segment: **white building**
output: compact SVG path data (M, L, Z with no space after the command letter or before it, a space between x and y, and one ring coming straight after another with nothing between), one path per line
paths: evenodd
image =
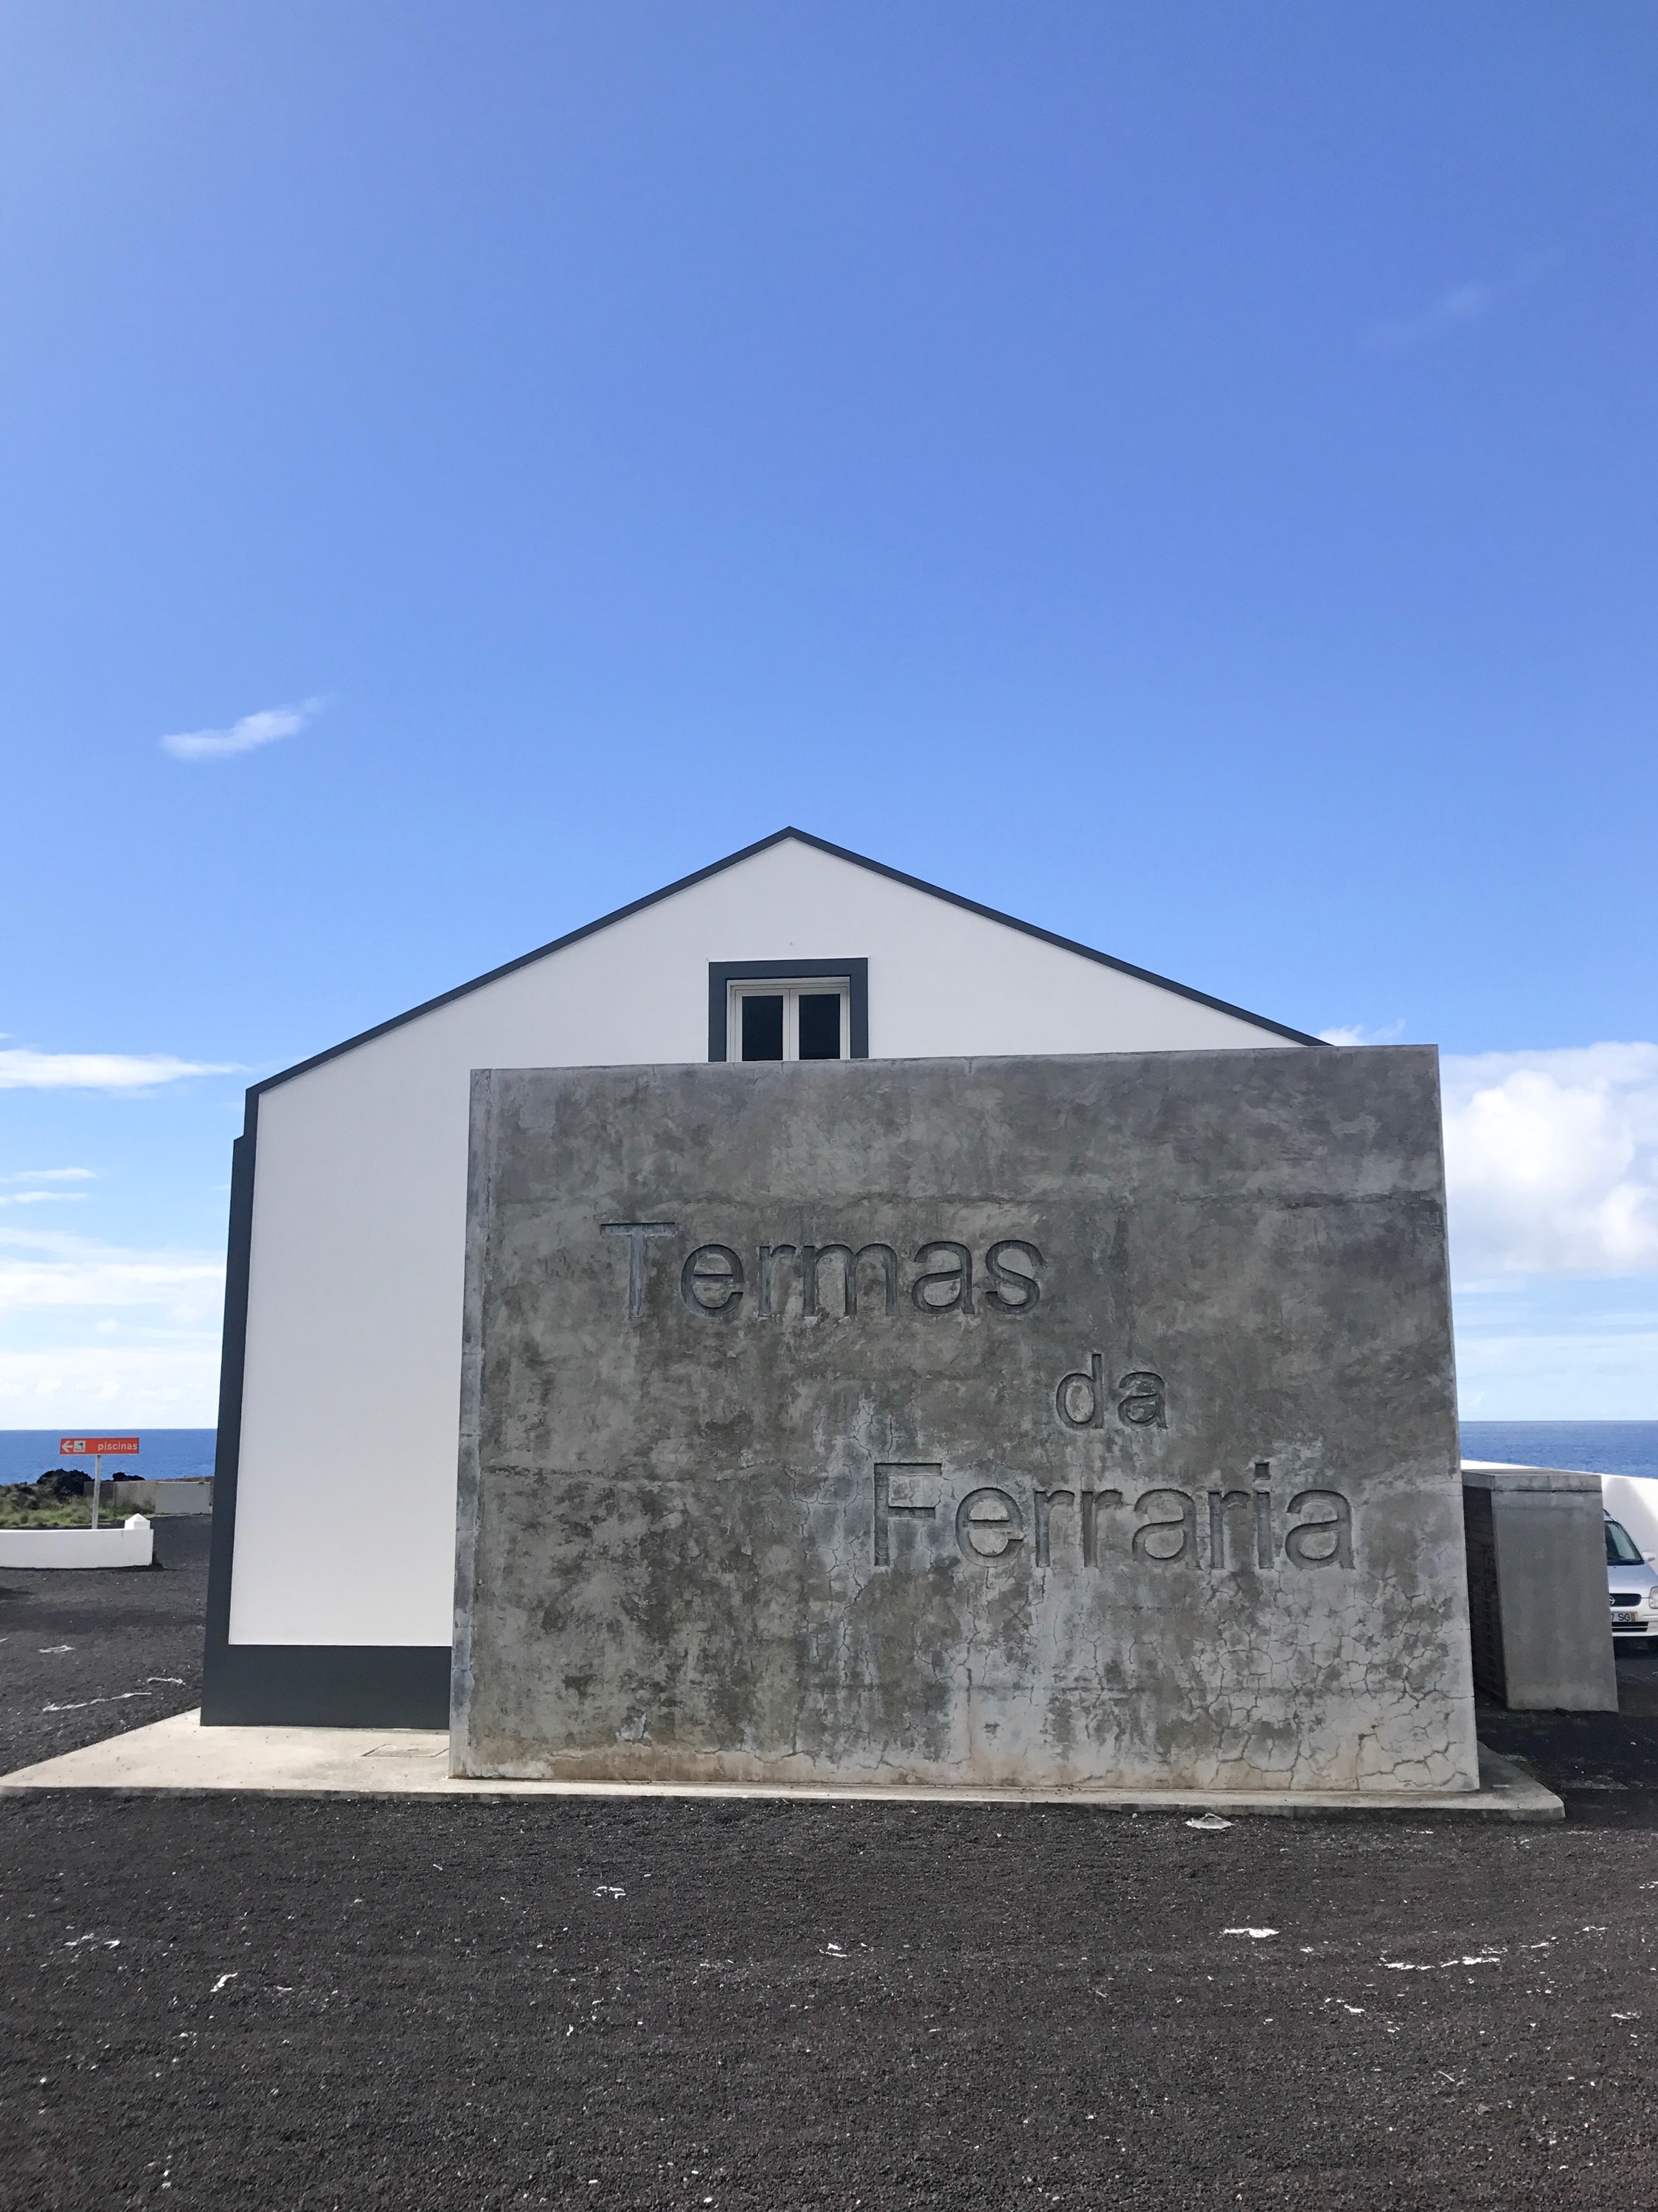
M447 1711L452 1604L470 1070L481 1067L643 1064L741 1058L974 1056L1308 1046L1316 1040L795 831L788 830L252 1088L234 1169L204 1713L207 1721L442 1726Z

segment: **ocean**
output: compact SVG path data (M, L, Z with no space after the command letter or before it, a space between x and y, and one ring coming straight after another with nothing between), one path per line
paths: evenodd
M1460 1425L1465 1457L1658 1478L1658 1421L1519 1422L1466 1421ZM137 1431L143 1449L136 1462L107 1462L106 1473L132 1471L155 1480L212 1474L216 1431L210 1429ZM63 1463L56 1449L63 1431L0 1430L0 1483L31 1480L47 1469ZM109 1425L103 1433L126 1433Z
M132 1460L105 1459L104 1475L133 1474L153 1480L203 1476L213 1474L216 1429L125 1429L118 1425L103 1424L82 1433L137 1436L141 1452ZM0 1483L34 1481L41 1473L65 1464L91 1473L90 1462L63 1460L57 1449L65 1430L0 1430Z
M1461 1423L1461 1447L1465 1458L1633 1476L1658 1477L1658 1421L1549 1421L1511 1422L1466 1420Z

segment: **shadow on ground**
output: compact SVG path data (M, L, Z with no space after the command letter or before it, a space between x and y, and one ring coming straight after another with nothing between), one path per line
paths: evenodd
M1524 1759L1539 1778L1566 1800L1569 1820L1581 1826L1658 1828L1658 1652L1643 1650L1618 1659L1618 1714L1515 1713L1482 1703L1478 1714L1479 1736L1493 1749Z

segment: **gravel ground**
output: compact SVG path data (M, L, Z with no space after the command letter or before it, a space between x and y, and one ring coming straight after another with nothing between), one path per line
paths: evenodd
M1488 1714L1484 1733L1569 1791L1564 1827L1516 1829L1444 1820L1240 1820L1222 1830L1084 1810L632 1802L30 1798L0 1804L0 2206L241 2208L666 2207L1396 2207L1658 2205L1658 2104L1650 2082L1658 2017L1658 1665L1635 1661L1623 1715L1576 1720ZM21 1619L74 1611L102 1662L74 1692L186 1667L155 1657L181 1626L156 1590L183 1591L187 1568L109 1591L3 1601L9 1702L30 1703L9 1662Z
M161 1568L77 1571L0 1569L0 1772L9 1771L198 1705L210 1520L190 1516L155 1522L155 1549Z

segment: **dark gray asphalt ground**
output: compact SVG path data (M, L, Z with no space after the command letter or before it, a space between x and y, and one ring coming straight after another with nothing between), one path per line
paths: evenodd
M207 1516L156 1521L154 1547L162 1567L143 1570L21 1571L0 1566L0 1772L9 1771L198 1705L210 1528Z
M1567 1790L1570 1818L1558 1829L1478 1826L1453 1820L1239 1821L1222 1832L1084 1810L629 1802L30 1797L0 1802L0 2206L235 2208L668 2207L1658 2207L1658 1662L1629 1662L1629 1713L1590 1720L1488 1714L1484 1734ZM46 1749L110 1732L140 1700L46 1717L18 1711L192 1675L193 1626L170 1610L192 1570L0 1600L5 1744L36 1758L39 1722L61 1730ZM81 1636L72 1696L40 1697L46 1647Z

